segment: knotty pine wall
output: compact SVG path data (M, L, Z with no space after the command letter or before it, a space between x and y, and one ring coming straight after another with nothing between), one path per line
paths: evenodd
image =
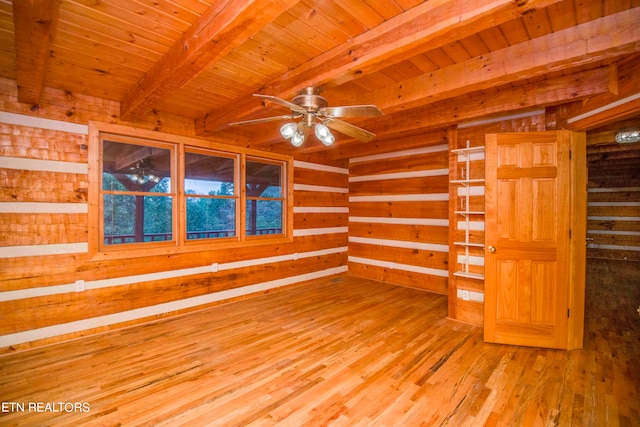
M298 284L315 278L344 274L347 270L348 202L348 170L345 164L322 164L309 157L294 161L294 243L153 257L144 257L94 262L88 260L87 246L87 124L89 120L114 121L119 106L101 100L48 91L39 109L32 111L15 101L15 89L12 84L2 80L0 123L0 352L59 341L193 310L276 288ZM135 125L193 136L192 129L180 120L159 118ZM75 292L76 280L84 280L85 292ZM218 272L211 270L212 263L218 263Z

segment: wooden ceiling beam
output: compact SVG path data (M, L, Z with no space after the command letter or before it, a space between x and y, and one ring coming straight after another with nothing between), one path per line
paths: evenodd
M18 101L34 105L39 104L44 88L44 83L51 44L55 28L60 2L56 0L21 0L12 2L15 37L16 59L16 79L18 90Z
M120 119L127 120L143 116L202 71L212 62L225 57L230 51L244 42L251 36L269 24L281 14L301 0L232 0L223 2L218 0L169 50L121 101Z
M519 111L525 111L535 108L542 108L562 104L572 100L579 100L605 92L608 87L607 76L608 72L605 66L599 68L529 84L524 86L511 87L486 95L473 96L467 99L455 98L393 115L388 115L360 124L367 129L376 134L379 139L384 138L385 134L400 134L415 133L423 129L430 129L452 125L487 117L494 117Z
M376 140L388 139L387 135L394 135L394 138L418 133L487 117L496 117L507 114L566 103L570 100L581 100L607 91L609 83L607 66L521 86L507 88L488 95L481 95L463 99L459 97L395 114L359 121L357 124L376 134ZM282 139L278 132L270 138L265 137L261 140L253 140L253 146L259 148L271 145ZM338 133L337 139L339 143L348 138ZM323 149L323 146L312 146L309 150Z
M259 89L261 93L288 99L306 87L329 87L345 83L382 68L408 59L424 51L449 44L483 30L559 2L559 0L528 0L516 2L509 0L450 0L425 2L323 54L270 82ZM228 123L239 120L259 111L262 107L250 93L241 99L235 100L233 105L216 111L196 120L196 133L201 134L210 134L225 128Z
M512 46L428 73L379 90L373 91L358 99L334 99L334 103L347 104L356 103L374 103L386 114L402 111L471 92L486 89L524 79L538 77L553 71L559 71L638 52L640 48L638 42L640 38L639 7L611 15Z
M620 66L612 65L612 80L611 84L612 90L590 99L578 109L571 112L564 124L565 128L576 131L591 130L612 123L635 117L640 115L640 74L638 70L640 66L640 55L637 55L633 60Z

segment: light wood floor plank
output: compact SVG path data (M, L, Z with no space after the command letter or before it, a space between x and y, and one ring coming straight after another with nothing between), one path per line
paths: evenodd
M0 399L6 403L64 402L89 404L89 412L0 411L0 425L283 426L599 426L640 426L640 322L635 311L640 300L640 263L619 265L614 262L590 261L584 350L565 351L486 344L480 327L448 321L446 296L350 277L329 279L173 318L47 347L0 356Z

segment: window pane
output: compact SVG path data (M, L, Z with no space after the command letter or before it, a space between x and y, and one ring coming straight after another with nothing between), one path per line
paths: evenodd
M234 199L224 198L210 198L188 197L186 201L187 217L187 240L204 239L226 237L232 237L236 235L235 225L236 203Z
M104 196L104 245L172 240L172 197L160 196L108 195ZM136 221L139 217L141 222Z
M152 146L147 146L104 140L103 145L103 190L114 191L135 191L167 193L171 192L171 150Z
M235 161L233 158L220 157L195 153L185 152L185 193L199 195L222 195L229 196L234 195Z
M247 195L250 197L264 197L277 198L282 197L282 165L247 160L246 165L246 179Z
M247 200L246 235L278 234L282 234L282 214L283 202L278 200Z

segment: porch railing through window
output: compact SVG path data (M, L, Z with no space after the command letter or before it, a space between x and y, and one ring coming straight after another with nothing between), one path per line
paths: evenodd
M196 231L187 233L187 240L202 239L228 237L235 237L235 230L207 230L205 231ZM135 234L122 234L120 235L109 235L104 237L104 245L136 243L137 242ZM155 242L168 241L172 239L172 233L147 233L143 235L143 242ZM283 229L279 228L263 228L261 229L256 229L254 235L281 234Z

